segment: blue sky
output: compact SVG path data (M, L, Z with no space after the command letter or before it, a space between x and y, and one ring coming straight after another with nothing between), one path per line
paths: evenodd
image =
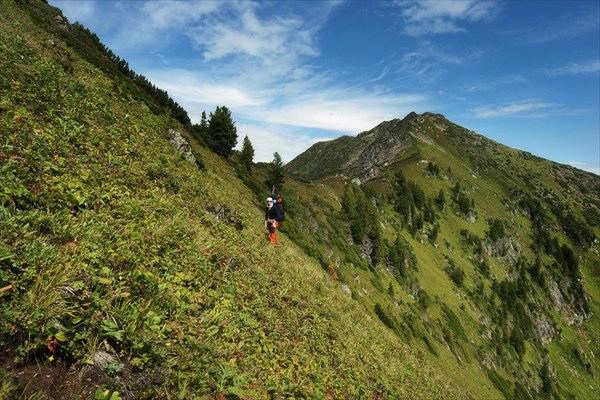
M247 134L256 150L255 161L271 161L276 150L286 163L316 142L359 133L393 118L402 118L411 111L441 113L452 121L496 141L551 160L600 174L600 1L594 1L336 1L167 1L49 0L50 4L59 7L71 22L78 21L100 36L100 40L137 71L166 92L187 110L193 122L198 122L202 111L211 112L220 104L229 107L238 130L239 142Z

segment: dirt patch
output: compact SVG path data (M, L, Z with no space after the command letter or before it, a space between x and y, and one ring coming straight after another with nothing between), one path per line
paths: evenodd
M3 393L6 399L16 399L27 398L61 400L69 400L77 398L86 399L94 399L96 391L100 386L109 382L110 378L99 368L95 366L83 366L59 359L54 360L44 354L40 354L28 361L18 361L15 345L7 345L0 354L0 387L3 383L8 389L8 393Z

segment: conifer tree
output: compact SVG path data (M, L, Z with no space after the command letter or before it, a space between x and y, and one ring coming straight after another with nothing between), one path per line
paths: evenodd
M429 236L430 241L434 244L437 239L439 234L440 227L438 223L434 223L433 226Z
M368 204L364 193L359 187L353 186L352 190L355 198L356 204L355 209L351 216L351 231L354 241L358 243L362 242L365 236L368 232L369 217L368 216Z
M240 155L240 159L242 164L247 169L245 170L251 171L253 164L253 160L255 153L253 146L247 135L244 138Z
M443 189L440 189L439 193L435 200L435 202L439 210L442 211L444 208L446 202L445 195Z
M505 235L504 223L499 219L488 220L489 230L487 233L488 236L492 242L495 242L504 237Z
M350 218L351 214L355 211L356 207L356 202L350 185L347 185L342 196L341 204L342 206L342 211Z
M360 213L361 207L359 204L360 200L356 195L353 184L346 187L342 197L342 210L350 224L351 235L355 243L362 241L365 232L364 229L363 218Z
M206 111L202 111L200 123L192 125L192 133L195 139L204 145L208 145L208 124L206 115Z
M205 138L208 133L208 125L206 113L205 111L202 111L200 124L199 126L201 134L202 134Z
M283 185L285 179L284 166L281 157L278 152L273 153L274 158L269 165L268 170L268 176L267 183L273 191L280 190Z
M208 145L217 153L224 156L229 156L237 143L237 130L234 122L231 117L231 112L226 106L217 106L215 112L210 114L210 119L208 123Z
M376 208L372 205L372 210L369 210L368 214L371 218L370 219L371 223L369 227L369 237L372 241L373 249L371 253L371 258L374 266L378 266L382 262L384 261L385 256L385 252L383 243L382 232L381 228L379 224L379 220Z

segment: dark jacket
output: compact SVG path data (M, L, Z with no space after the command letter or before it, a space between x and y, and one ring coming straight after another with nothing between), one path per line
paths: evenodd
M280 221L281 219L281 212L279 208L276 204L272 204L274 205L269 209L268 207L265 207L265 219L275 220Z

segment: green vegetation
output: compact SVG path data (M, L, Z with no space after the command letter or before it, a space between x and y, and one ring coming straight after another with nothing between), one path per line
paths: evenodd
M325 265L334 265L338 279L347 285L353 297L401 339L419 347L477 398L503 398L572 397L574 390L556 383L567 378L581 398L599 395L592 382L599 366L577 355L598 351L600 340L597 317L599 288L598 279L597 224L586 224L584 216L598 205L598 197L575 180L568 182L562 178L573 171L506 148L455 125L436 114L410 115L402 121L389 121L355 138L342 138L314 146L287 166L291 174L301 180L287 186L301 200L287 222L289 237ZM324 154L347 154L340 164L359 165L376 141L400 143L397 151L410 156L393 156L376 164L364 163L365 170L349 169L349 176L341 176L334 168L328 177L312 168ZM591 187L600 188L600 179L590 174L576 174ZM572 351L574 343L580 343L586 336L585 350ZM309 200L315 187L319 187L319 199ZM373 251L379 247L379 263L373 263ZM581 371L573 380L568 367ZM376 178L363 178L374 170L378 171ZM561 343L560 350L550 351L553 343ZM362 178L363 184L356 186L353 177ZM423 140L397 139L403 135ZM322 178L308 186L306 180ZM368 234L376 231L376 241ZM568 359L570 367L561 366ZM371 141L363 146L366 137Z
M245 137L241 153L233 150L238 136L228 108L222 106L193 126L162 93L130 70L82 26L62 26L55 9L40 1L6 1L0 3L0 344L0 398L115 399L152 398L210 399L326 398L467 398L484 399L597 398L600 343L600 258L598 254L600 178L496 144L435 114L409 114L405 119L384 122L368 133L318 144L285 167L276 152L272 163L253 163L253 145ZM267 244L262 224L262 202L274 187L285 198L286 214L277 248ZM172 145L170 130L179 131L191 146L192 160ZM373 153L386 158L375 163Z

